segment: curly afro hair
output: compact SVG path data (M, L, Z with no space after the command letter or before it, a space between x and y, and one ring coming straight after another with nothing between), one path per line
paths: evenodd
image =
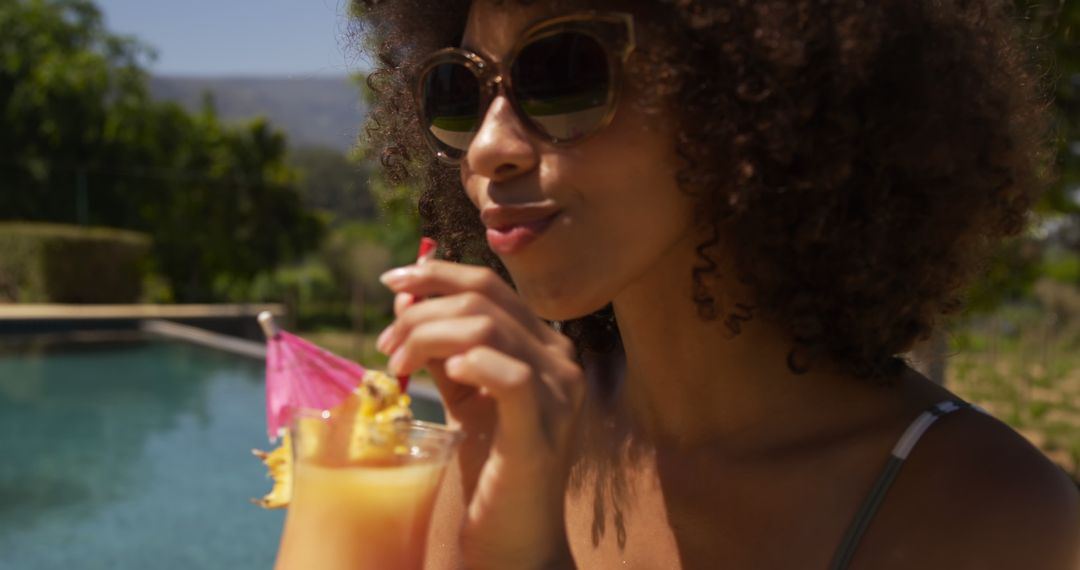
M676 181L699 205L700 221L714 236L697 247L699 262L690 275L700 317L721 320L734 335L748 319L761 318L784 324L792 337L789 365L796 373L820 362L829 362L858 377L883 379L903 368L901 355L930 333L939 318L960 309L962 295L994 243L1021 230L1050 170L1048 104L1009 2L993 0L659 0L594 1L561 1L570 8L613 7L634 13L657 41L640 47L631 59L630 76L644 94L636 103L647 109L672 109L679 136L672 142L684 163ZM488 264L509 280L506 270L486 246L478 213L462 190L457 171L437 161L425 146L410 93L415 65L431 51L460 42L470 3L466 0L352 0L356 23L379 67L368 79L376 97L363 144L380 152L388 180L422 187L418 203L425 231L445 245L447 258ZM618 328L609 308L564 324L563 329L583 350L604 350L618 343ZM756 294L751 304L727 302L716 278L729 269ZM723 269L717 251L722 236L738 247Z

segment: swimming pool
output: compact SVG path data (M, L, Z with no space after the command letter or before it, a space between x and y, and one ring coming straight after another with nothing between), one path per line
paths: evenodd
M268 569L272 564L285 511L263 511L248 501L270 490L263 465L248 453L252 447L266 449L262 361L175 341L147 339L90 343L26 343L0 347L0 568L24 570L71 568L86 569L186 569L197 568ZM414 408L425 419L441 421L438 403L417 399Z

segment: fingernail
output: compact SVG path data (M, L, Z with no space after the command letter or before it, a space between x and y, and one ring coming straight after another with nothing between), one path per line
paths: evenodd
M404 285L415 276L415 269L408 267L391 270L379 276L379 281L389 288L396 288Z
M464 358L459 355L455 355L446 360L444 364L444 368L447 374L451 376L456 376L460 373L464 363Z
M403 308L410 306L414 301L414 296L409 293L401 292L396 294L395 299L395 307L399 306Z
M392 334L393 330L393 325L390 325L381 333L377 339L376 344L376 348L381 352L385 354L386 352L387 346L386 346Z
M398 349L392 355L388 363L388 371L394 375L399 375L400 371L399 369L404 359L404 350Z

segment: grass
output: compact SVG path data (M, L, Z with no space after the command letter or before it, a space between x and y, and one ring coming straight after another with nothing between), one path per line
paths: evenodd
M971 322L952 334L952 353L948 360L947 387L966 399L983 407L1024 435L1075 478L1080 478L1080 341L1076 333L1080 325L1080 316L1042 303L1004 306L994 314ZM1075 295L1080 299L1080 291L1073 291Z

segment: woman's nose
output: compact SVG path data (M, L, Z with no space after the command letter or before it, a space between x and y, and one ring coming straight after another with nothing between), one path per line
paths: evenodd
M526 127L518 118L509 100L501 95L494 98L487 110L486 114L467 151L465 160L468 171L496 181L505 180L529 171L536 167L539 159L538 149Z

